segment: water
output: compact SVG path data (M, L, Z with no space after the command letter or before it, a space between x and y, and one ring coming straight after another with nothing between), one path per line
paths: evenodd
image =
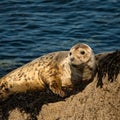
M93 48L95 53L103 52L108 51L112 51L120 49L120 4L119 0L61 0L1 0L0 3L0 77L4 75L10 71L32 60L37 57L50 52L62 50L68 50L73 45L78 42L82 42L88 44Z

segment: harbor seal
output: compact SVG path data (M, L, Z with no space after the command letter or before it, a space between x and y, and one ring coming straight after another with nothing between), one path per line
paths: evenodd
M79 43L77 44L76 44L68 51L60 51L46 54L26 64L21 67L14 70L6 75L0 79L0 98L5 98L14 93L26 92L28 90L36 90L34 89L42 90L46 88L47 87L54 93L62 97L66 96L65 95L65 93L62 89L62 87L66 87L70 86L74 87L74 86L82 81L91 79L93 75L95 68L95 59L94 54L92 50L87 44Z

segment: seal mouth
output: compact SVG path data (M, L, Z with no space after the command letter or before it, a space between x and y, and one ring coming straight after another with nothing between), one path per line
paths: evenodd
M84 66L84 64L78 64L80 65L72 64L71 62L71 66L75 68L80 68Z
M79 65L71 64L72 68L73 67L79 68L77 67L81 65Z

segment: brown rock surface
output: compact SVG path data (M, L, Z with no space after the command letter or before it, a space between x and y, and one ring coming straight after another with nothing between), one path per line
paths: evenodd
M100 75L98 80L97 73L93 81L89 83L85 83L74 90L74 92L69 92L69 96L65 98L61 98L57 96L52 94L49 90L44 91L40 93L39 91L24 93L26 94L15 95L11 96L6 100L0 103L0 120L120 120L120 52L114 54L110 53L103 53L100 55L96 55L96 59L98 64L98 73L102 74ZM108 74L110 70L111 74ZM112 79L110 76L112 73ZM107 63L111 62L111 64ZM102 82L101 80L102 77Z

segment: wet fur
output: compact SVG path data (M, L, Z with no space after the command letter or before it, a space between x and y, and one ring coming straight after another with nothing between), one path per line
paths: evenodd
M60 51L62 52L58 52L50 53L41 57L36 59L29 63L7 74L7 75L0 79L0 98L5 98L9 96L11 94L16 93L25 92L29 90L42 90L46 88L47 87L54 93L60 95L58 96L64 97L65 95L64 90L63 92L62 87L73 87L77 84L81 82L83 80L88 80L92 78L95 68L94 54L93 54L92 50L91 53L89 61L86 62L76 66L71 65L70 62L69 51ZM82 44L83 50L85 46L85 48L90 49L90 48L84 44ZM78 47L79 48L81 44L77 44L77 47L75 47L76 52Z

